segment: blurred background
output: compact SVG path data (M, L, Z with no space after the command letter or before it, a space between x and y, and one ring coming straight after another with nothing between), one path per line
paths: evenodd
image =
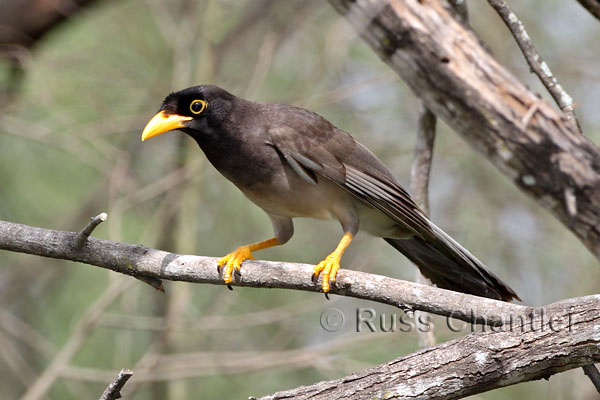
M419 101L326 2L315 0L175 1L148 0L95 1L61 23L28 50L18 49L19 69L6 57L0 60L0 220L64 230L79 231L91 217L105 210L110 218L96 229L94 236L182 253L221 257L239 245L272 237L269 219L211 167L194 142L182 133L170 133L141 144L140 133L167 93L200 83L214 83L240 96L259 101L287 103L311 109L355 136L382 159L404 186L408 188ZM122 367L135 370L123 393L129 399L248 398L343 376L417 350L416 332L396 330L356 333L357 307L370 307L385 318L389 330L391 318L411 320L398 309L333 295L329 302L320 294L270 289L258 289L165 282L166 294L159 293L139 281L90 266L2 251L0 255L0 385L3 399L18 398L40 378L50 387L39 399L96 399ZM598 261L552 216L520 192L480 155L439 121L430 190L431 219L482 260L519 293L527 305L543 305L567 298L599 293L600 273ZM575 102L584 133L594 142L600 142L600 57L597 51L600 23L574 1L539 0L509 3L525 25L538 50ZM549 98L527 66L504 24L485 2L470 1L470 23L497 58L533 90ZM331 252L343 234L336 222L298 219L294 238L287 245L255 254L262 259L315 263ZM347 251L341 266L413 281L415 268L385 242L362 233ZM594 398L597 394L580 368L540 382L525 383L471 397L475 399L511 399L538 396L555 399ZM345 314L345 326L334 332L325 331L319 321L333 307ZM438 343L469 333L469 326L457 333L447 329L445 319L434 317Z

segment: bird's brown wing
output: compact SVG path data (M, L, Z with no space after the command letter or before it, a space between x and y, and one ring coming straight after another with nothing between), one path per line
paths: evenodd
M416 233L412 238L400 239L385 238L388 242L417 265L425 276L440 287L486 297L508 301L514 298L519 299L517 294L464 248L427 219L405 190L397 183L391 174L379 160L367 149L346 133L332 126L319 122L317 126L296 124L301 130L293 130L290 126L278 127L270 131L269 137L270 143L283 157L297 173L309 182L317 183L316 175L320 175L334 182L366 204L382 212L407 230L411 230Z
M320 130L308 129L299 132L287 126L279 127L270 130L271 143L295 171L308 182L316 184L316 173L334 182L366 204L380 211L423 238L433 235L432 229L421 211L408 194L394 179L392 175L375 155L345 132L331 126L319 126Z

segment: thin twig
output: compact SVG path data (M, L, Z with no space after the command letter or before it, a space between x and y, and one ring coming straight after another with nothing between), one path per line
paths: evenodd
M90 219L89 223L76 235L74 240L76 248L81 248L86 242L95 228L101 223L107 220L107 213L102 213ZM156 278L144 276L135 276L135 278L149 285L155 289L159 291L164 293L165 291L164 287L161 280Z
M94 217L92 217L87 225L76 235L75 240L75 246L78 248L82 247L93 231L99 224L107 220L107 214L103 212Z
M510 9L504 0L488 0L488 2L498 13L511 32L531 69L539 78L568 119L580 133L581 129L574 110L574 105L572 97L564 90L552 73L548 65L543 61L532 42L522 23Z
M429 212L428 189L433 153L433 149L435 138L437 117L422 103L419 110L418 121L417 138L411 172L411 193L414 200L423 210L428 216Z
M582 367L582 368L586 376L590 377L589 378L592 382L598 392L600 393L600 373L594 364L593 364Z
M428 216L429 210L428 188L433 154L433 149L436 132L436 116L422 103L419 110L417 136L413 162L411 170L411 192L415 201L423 210ZM433 346L436 342L434 333L431 316L417 311L415 315L416 330L418 339L419 347L422 348ZM416 269L416 282L418 283L431 285L431 282L423 276L419 269Z
M100 397L99 400L114 400L119 399L122 397L120 392L125 384L130 379L133 374L132 370L126 369L122 369L119 373L117 377L111 382Z

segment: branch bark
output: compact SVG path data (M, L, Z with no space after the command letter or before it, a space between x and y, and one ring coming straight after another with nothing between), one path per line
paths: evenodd
M37 41L58 24L70 17L95 1L96 0L54 0L50 2L33 0L11 0L2 2L3 11L0 15L0 45L6 44L28 48L32 47Z
M483 154L522 190L546 208L578 237L596 257L600 259L600 209L596 201L600 196L600 150L570 125L564 115L530 91L492 57L472 31L455 19L448 3L440 0L380 0L374 1L328 0L339 13L346 16L362 37L387 64L404 79L418 97L439 117Z
M0 249L85 263L107 269L137 278L145 278L225 285L216 267L217 258L170 253L137 245L98 239L90 236L81 248L76 245L77 233L47 229L0 221ZM469 322L497 325L502 324L512 316L525 316L537 311L534 307L520 305L493 300L381 276L345 269L341 269L331 293L369 300L391 305L410 311L420 310ZM313 265L255 260L246 260L240 275L234 274L233 285L250 287L279 288L321 292L321 284L311 282Z
M75 244L77 247L81 247L89 237L95 228L102 222L106 221L107 217L107 213L101 213L96 216L91 218L89 222L76 236L75 240Z
M50 1L28 0L5 0L1 2L2 11L0 15L0 62L4 59L8 60L8 76L0 84L0 107L5 107L16 95L24 76L24 69L30 56L30 51L40 39L62 22L70 18L76 13L95 2L97 0L54 0Z
M573 128L581 133L581 128L575 113L573 99L558 82L558 81L546 63L539 54L525 29L523 24L518 18L510 9L504 0L488 0L488 3L495 9L514 37L531 70L537 75L542 83L554 99L557 104L567 117L574 125Z
M437 120L434 114L422 103L419 112L417 134L414 156L411 171L411 192L414 200L419 205L426 215L429 215L429 180L432 163L434 142L436 134L436 124ZM417 333L419 348L431 347L436 343L435 339L434 328L430 329L417 329ZM415 320L418 326L422 320L432 324L431 318L428 314L417 311L415 314ZM415 282L426 285L431 285L431 282L416 268Z
M600 332L598 328L600 321L600 296L589 296L584 298L566 300L548 306L546 318L540 315L523 325L495 331L479 332L393 360L385 364L332 381L319 383L263 397L259 400L300 399L322 400L337 399L455 399L522 382L540 379L565 370L589 365L600 360Z
M114 400L119 399L122 397L120 392L128 380L132 377L133 373L130 369L122 369L119 373L117 377L110 383L101 396L98 400Z
M585 374L591 381L598 392L600 393L600 373L596 367L596 366L592 364L583 367L583 370Z

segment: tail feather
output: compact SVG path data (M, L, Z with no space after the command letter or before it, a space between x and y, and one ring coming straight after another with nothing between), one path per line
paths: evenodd
M492 272L487 269L481 262L442 230L430 222L434 235L426 240L416 236L409 239L399 239L385 238L385 240L419 267L421 273L439 287L479 296L506 301L514 299L521 300L515 291L511 288Z

